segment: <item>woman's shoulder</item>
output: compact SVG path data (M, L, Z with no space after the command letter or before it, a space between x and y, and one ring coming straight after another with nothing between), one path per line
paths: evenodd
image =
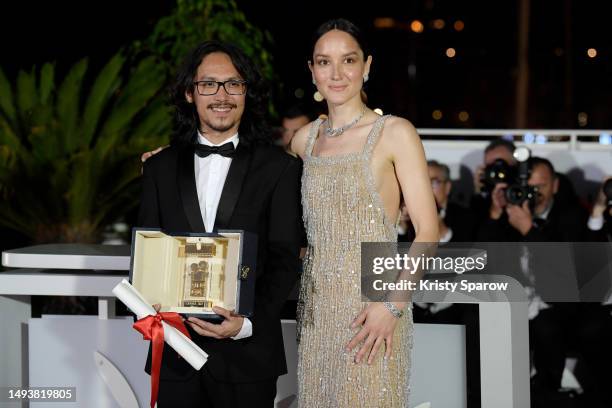
M318 121L318 119L307 124L298 130L295 134L290 143L290 150L302 158L304 157L306 148L307 148L309 137L314 123Z
M385 144L391 144L397 146L397 144L413 144L421 141L414 125L408 120L399 116L387 115L385 119L383 131L384 136L381 141Z

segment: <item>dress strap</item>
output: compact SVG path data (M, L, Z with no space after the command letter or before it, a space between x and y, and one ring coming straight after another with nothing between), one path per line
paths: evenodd
M319 118L313 122L310 129L305 150L305 156L311 156L315 141L316 141L318 134L320 126L323 120L322 118Z
M377 119L369 133L366 142L364 146L363 153L365 157L369 159L378 140L382 129L387 118L392 115L385 115Z

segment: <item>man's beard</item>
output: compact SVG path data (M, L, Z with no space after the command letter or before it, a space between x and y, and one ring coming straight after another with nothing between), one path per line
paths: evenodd
M212 123L209 121L205 120L204 123L205 128L207 128L217 132L224 132L229 130L236 125L236 122L230 122L226 124L220 125L216 125ZM200 130L204 133L204 128Z
M221 124L217 125L208 120L204 120L203 123L206 127L214 131L219 132L224 132L229 130L237 124L238 122L234 120L229 122L225 124ZM232 109L236 109L238 107L234 104L228 103L221 103L217 104L211 104L206 107L210 109L217 107L228 107Z

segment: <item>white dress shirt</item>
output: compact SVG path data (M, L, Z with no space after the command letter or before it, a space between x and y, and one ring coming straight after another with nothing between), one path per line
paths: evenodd
M218 154L212 154L202 158L194 154L195 165L194 165L197 193L200 211L203 219L206 232L212 232L214 227L218 207L221 195L229 169L231 164L232 158L223 156ZM211 146L219 146L229 142L233 142L235 149L239 141L238 134L233 135L232 137L218 144L214 144L207 139L198 131L198 140L200 144ZM252 336L252 323L248 318L244 318L242 327L239 333L231 339L236 340Z

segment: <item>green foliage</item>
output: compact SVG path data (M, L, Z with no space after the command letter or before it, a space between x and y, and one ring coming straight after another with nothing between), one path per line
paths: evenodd
M93 242L104 226L137 205L136 181L140 174L140 154L167 142L171 123L168 108L159 96L164 85L163 68L151 57L143 59L132 67L123 54L119 52L89 81L88 60L84 59L75 64L60 82L56 77L53 63L45 63L40 70L20 71L13 86L0 68L0 225L18 230L37 242L70 241Z
M274 78L271 53L266 49L272 42L270 34L266 31L261 30L248 21L243 12L239 10L234 0L177 0L177 6L172 14L162 18L158 21L151 34L144 42L136 44L138 50L154 54L167 65L171 74L190 50L205 40L218 40L232 43L238 46L250 57L255 61L265 77L271 80Z
M115 221L138 204L137 192L141 166L139 158L142 153L166 144L171 131L171 114L165 102L164 89L187 52L204 40L215 39L236 44L250 56L269 80L274 79L271 56L267 49L271 42L270 35L251 24L233 0L178 0L172 14L160 19L147 39L134 45L129 53L118 52L99 72L90 72L86 58L76 63L62 78L57 78L54 63L46 63L39 69L23 70L11 81L0 68L0 226L12 228L32 238L36 242L94 242L107 224Z

